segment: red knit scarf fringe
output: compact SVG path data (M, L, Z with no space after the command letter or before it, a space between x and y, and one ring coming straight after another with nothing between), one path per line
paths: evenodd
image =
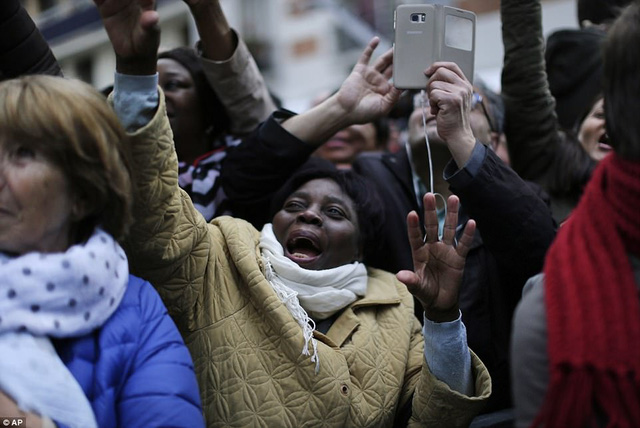
M566 223L561 227L557 237L546 257L544 269L550 367L550 382L545 401L533 425L539 427L578 428L596 426L596 418L607 423L607 427L640 428L640 305L638 291L628 254L640 255L640 163L625 161L611 154L599 164L578 205Z

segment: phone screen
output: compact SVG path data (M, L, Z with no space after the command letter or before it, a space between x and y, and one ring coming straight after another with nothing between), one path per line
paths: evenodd
M474 34L473 21L466 18L447 14L445 24L445 44L450 47L467 51L471 51L473 48L473 38Z

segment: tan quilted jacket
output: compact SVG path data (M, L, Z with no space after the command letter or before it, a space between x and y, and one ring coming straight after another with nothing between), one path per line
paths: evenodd
M137 182L135 215L137 220L127 243L133 272L155 284L184 337L193 357L208 427L393 427L397 411L412 399L411 426L442 427L467 426L490 394L491 384L488 372L479 359L472 354L477 395L468 397L452 391L430 373L423 356L423 341L420 326L413 314L413 299L404 286L388 273L370 268L367 295L343 311L326 335L315 332L320 362L319 374L308 356L301 355L304 341L301 328L276 296L264 276L258 248L259 234L249 223L228 217L217 218L208 225L193 207L188 196L177 186L177 163L162 95L158 112L151 122L135 134L132 142L133 168Z

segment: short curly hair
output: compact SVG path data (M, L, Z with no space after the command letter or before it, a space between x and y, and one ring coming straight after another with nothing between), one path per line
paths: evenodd
M356 210L359 226L359 245L362 251L363 261L366 265L371 257L381 250L380 245L380 238L384 226L385 216L382 202L373 183L363 176L350 170L337 169L332 163L324 159L312 157L292 174L289 178L273 196L270 209L271 219L282 208L286 199L300 187L311 180L327 178L334 181L353 202Z
M82 202L83 216L72 224L72 236L78 243L86 241L98 225L117 239L124 237L132 221L132 185L127 148L128 138L115 113L107 103L105 97L92 87L81 81L52 76L34 75L0 82L0 145L20 144L36 150L63 172L75 195Z

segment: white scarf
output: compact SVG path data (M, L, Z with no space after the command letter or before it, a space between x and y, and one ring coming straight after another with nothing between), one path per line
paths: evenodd
M312 338L315 325L308 315L317 320L326 319L366 294L368 277L365 266L361 263L357 262L325 270L311 270L302 268L284 255L284 249L275 237L271 224L266 224L261 231L260 247L266 268L266 276L279 298L287 307L302 328L305 339L305 343L302 351L304 355L309 355L308 346L311 342L313 350L311 361L316 362L316 373L319 368L319 360L317 354L317 342Z
M100 328L115 311L119 305L125 292L128 281L128 262L124 251L112 237L98 228L85 244L72 246L65 253L30 253L14 258L0 254L0 363L0 389L12 397L22 410L38 413L70 427L92 428L97 426L91 406L78 383L57 355L48 337L78 337Z

